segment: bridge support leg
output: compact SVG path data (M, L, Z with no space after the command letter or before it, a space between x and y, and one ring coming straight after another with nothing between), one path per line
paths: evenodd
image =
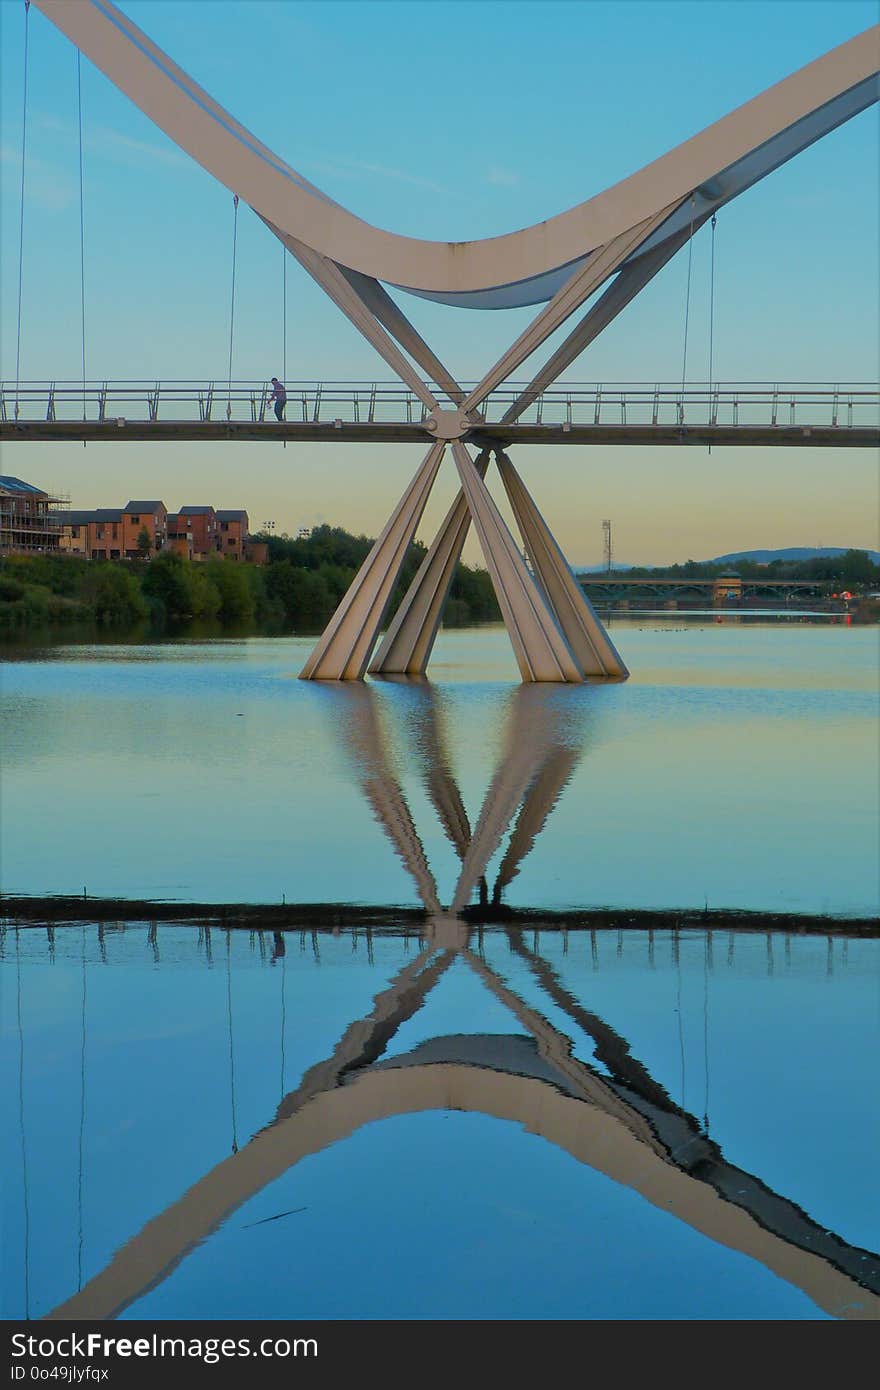
M472 518L465 493L461 488L396 613L369 669L372 674L395 674L424 675L436 637L443 610ZM483 450L474 465L481 479L485 477L490 457L488 450Z
M474 521L487 565L522 676L523 681L580 682L584 677L551 610L529 574L516 545L467 450L459 440L451 446L469 509Z
M429 451L300 673L302 679L353 680L362 678L387 611L391 596L435 479L446 445L438 441Z
M583 675L593 677L627 678L629 673L592 606L576 582L561 550L517 471L506 454L498 449L495 456L499 472L539 583Z

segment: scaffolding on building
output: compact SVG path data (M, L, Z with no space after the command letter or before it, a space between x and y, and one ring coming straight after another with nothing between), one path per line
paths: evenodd
M0 554L15 553L54 553L58 552L64 511L69 508L70 494L51 493L23 480L0 474Z

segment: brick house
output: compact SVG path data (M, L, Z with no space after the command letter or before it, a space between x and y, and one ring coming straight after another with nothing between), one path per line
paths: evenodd
M167 510L162 500L130 500L122 512L123 531L122 542L125 559L138 559L141 554L138 543L142 529L146 529L150 541L149 556L155 555L165 544L167 528Z
M95 514L94 510L71 510L55 513L60 530L58 547L60 552L90 558L94 536Z
M92 514L93 519L89 526L89 558L96 559L119 560L123 555L123 514L121 509L109 508L97 508Z
M245 554L249 523L247 511L242 510L218 510L216 516L219 528L220 552L227 558L239 561L245 558Z
M165 548L187 559L201 561L213 556L222 556L237 561L265 564L268 557L265 543L254 541L248 535L248 513L242 509L215 512L213 506L186 506L177 513L169 513L161 500L132 500L123 508L48 511L48 515L57 550L91 559L139 559L138 539L144 527L150 539L149 559Z
M209 506L184 506L175 514L167 516L167 533L169 542L176 542L171 548L194 560L203 560L221 551L219 526L215 509Z

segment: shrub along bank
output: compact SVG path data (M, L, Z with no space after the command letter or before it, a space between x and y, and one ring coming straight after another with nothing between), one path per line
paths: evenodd
M373 543L368 537L356 537L341 529L322 526L307 538L267 537L270 559L265 567L219 559L193 563L167 550L149 561L91 561L68 555L8 555L0 558L0 635L75 626L106 630L148 629L158 633L193 622L227 628L310 633L319 631L330 618ZM496 620L500 616L487 572L459 565L451 590L444 621L451 624ZM401 597L425 554L424 546L412 545L395 598Z

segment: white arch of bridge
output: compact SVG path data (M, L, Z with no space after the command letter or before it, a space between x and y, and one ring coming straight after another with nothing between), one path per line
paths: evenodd
M440 617L471 521L475 527L524 681L557 682L626 678L628 671L569 569L539 509L479 411L486 398L609 281L606 289L508 408L501 423L512 423L621 312L716 210L877 99L879 25L859 34L773 86L628 178L570 210L517 233L464 243L420 241L375 228L336 204L247 131L109 0L32 0L36 6L178 145L249 205L422 402L434 442L300 674L307 679L350 680L373 674L424 675ZM465 392L389 295L386 285L460 307L496 308L543 303L542 310L475 387ZM372 654L446 448L450 446L461 487L375 658ZM531 564L531 573L483 480L493 452ZM464 443L479 426L484 450L475 462ZM436 395L420 373L437 383Z

